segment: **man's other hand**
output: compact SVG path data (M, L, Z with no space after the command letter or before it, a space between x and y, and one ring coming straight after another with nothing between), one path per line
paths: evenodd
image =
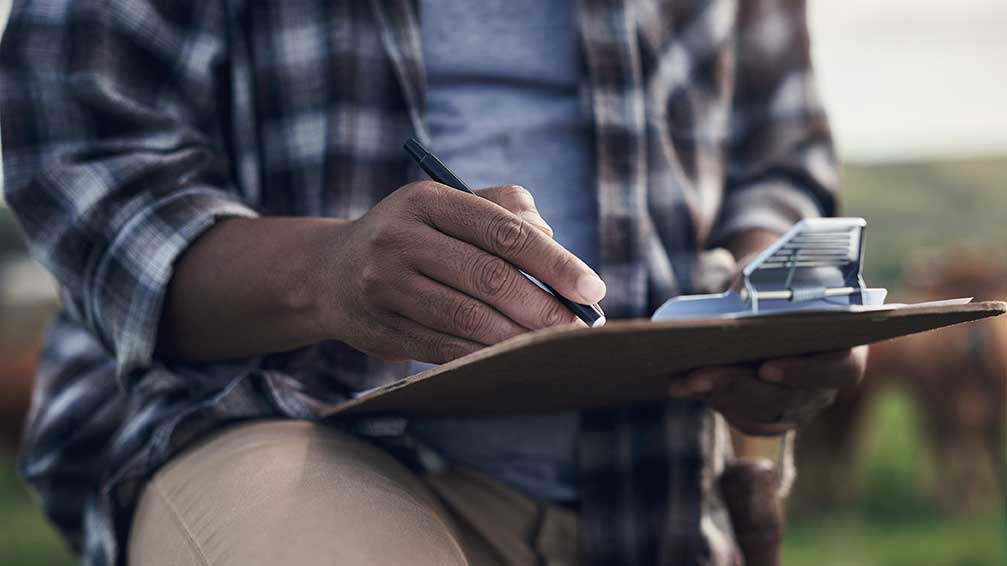
M857 385L863 377L868 350L865 345L847 351L769 360L753 366L719 366L702 368L672 378L669 394L674 397L701 397L707 399L735 428L749 435L760 436L778 435L805 424L833 402L838 392Z
M864 375L868 348L864 346L850 350L816 355L768 360L756 365L706 367L673 378L669 389L672 397L697 396L705 398L738 430L748 435L759 436L777 435L805 424L833 402L840 390L856 386ZM769 230L756 229L738 233L726 246L735 255L739 277L742 268L776 240L780 234Z
M552 232L536 210L531 194L519 186L503 186L480 190L479 197L430 181L410 184L394 192L359 219L339 227L331 251L324 258L320 289L331 298L321 315L320 321L335 337L368 354L391 360L413 359L440 364L527 331L565 324L582 324L568 309L519 273L519 268L543 281L571 300L587 304L599 302L605 294L605 284L587 265L552 239Z

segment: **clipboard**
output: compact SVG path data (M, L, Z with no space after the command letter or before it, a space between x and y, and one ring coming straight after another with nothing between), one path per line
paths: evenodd
M523 414L590 409L663 399L671 376L701 366L753 362L769 358L833 351L1004 314L1007 310L1005 302L985 302L963 305L907 307L888 311L824 312L799 311L768 316L725 319L720 317L658 322L648 320L614 321L600 328L557 328L521 335L427 371L387 385L333 407L332 415L359 415L458 416Z
M553 328L521 335L432 369L362 393L355 398L333 406L327 415L473 416L541 413L609 407L663 399L673 375L704 366L746 364L766 359L834 351L1005 314L1007 302L969 303L970 298L915 305L885 305L886 290L866 287L862 274L865 220L857 217L803 220L749 264L733 287L724 293L672 298L648 319L611 322L599 328Z

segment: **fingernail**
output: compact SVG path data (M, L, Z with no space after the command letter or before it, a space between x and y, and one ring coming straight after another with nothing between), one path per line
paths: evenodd
M765 365L760 369L760 374L763 380L776 383L783 381L784 377L784 373L778 366L770 365Z
M579 294L589 303L598 303L605 295L606 291L606 287L604 283L600 278L593 274L584 274L579 277L576 287Z

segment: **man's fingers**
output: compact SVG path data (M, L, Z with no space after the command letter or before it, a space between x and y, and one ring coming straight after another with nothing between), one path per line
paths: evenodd
M516 185L506 185L481 189L474 191L481 197L487 199L499 205L530 223L551 238L554 234L553 230L542 217L536 207L533 195L523 187Z
M491 254L499 257L550 285L567 298L580 303L596 303L604 297L606 289L601 279L582 261L543 233L532 224L502 207L485 199L435 184L424 184L427 194L414 196L418 205L422 202L426 221L439 230L457 239L468 242Z
M774 417L768 421L757 420L751 417L750 412L735 405L717 407L718 411L736 428L747 434L757 436L775 436L799 427L807 423L833 402L835 398L836 390L816 392L812 398L791 408L778 409ZM762 414L769 414L768 411Z
M513 266L503 260L467 243L433 231L429 241L413 250L413 267L428 277L491 306L525 328L538 329L576 322L577 318L556 299L529 281Z
M783 411L794 409L797 404L798 396L794 390L768 383L761 382L755 378L755 371L744 368L723 368L719 377L717 390L712 398L714 406L726 416L732 414L745 415L749 420L766 423L775 422Z
M759 370L759 377L766 381L790 387L832 389L843 389L855 386L863 375L866 364L867 347L859 347L851 350L806 356L775 359L763 363Z
M674 398L689 397L704 397L712 393L718 386L717 375L710 375L703 370L695 370L693 371L676 375L671 378L668 388L668 395Z
M725 366L705 368L693 372L693 379L700 383L707 382L712 384L712 392L708 396L715 408L733 423L739 421L769 425L775 431L782 424L790 427L805 422L819 412L834 399L835 391L812 388L794 388L766 382L757 378L755 371L744 367Z
M388 330L391 340L398 339L409 358L417 361L438 364L445 363L481 349L482 345L472 341L442 333L426 327L398 315L394 315Z
M392 308L399 314L424 326L452 336L460 337L484 345L491 345L528 331L527 328L521 326L489 305L424 276L418 274L403 280L408 282L408 289L403 285L391 300Z

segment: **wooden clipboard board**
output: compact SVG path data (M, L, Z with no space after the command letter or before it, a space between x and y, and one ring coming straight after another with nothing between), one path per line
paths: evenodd
M893 310L866 312L794 312L742 318L701 318L684 321L652 322L648 320L614 321L601 328L548 329L519 336L446 364L374 390L336 406L329 414L351 416L386 414L440 416L523 414L606 407L664 398L669 376L701 366L746 363L768 358L833 351L1004 314L1007 310L1005 302L983 302L964 305L927 307L905 307Z

